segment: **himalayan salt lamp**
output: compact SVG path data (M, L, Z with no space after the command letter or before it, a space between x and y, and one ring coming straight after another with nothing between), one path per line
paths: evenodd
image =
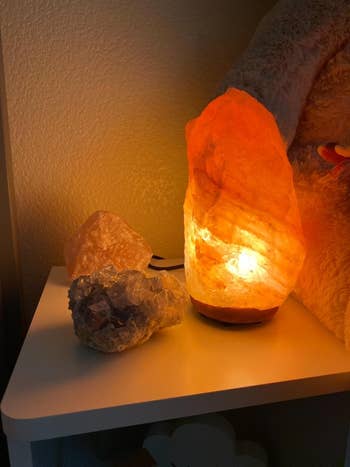
M270 319L294 287L304 259L304 243L296 198L293 185L293 173L286 154L286 149L274 118L266 108L246 92L231 88L209 104L200 116L187 125L187 141L189 172L189 179L184 208L185 236L185 264L187 287L193 302L198 311L207 316L224 322L243 323L259 322Z
M74 279L82 275L88 275L100 270L105 266L112 265L118 270L131 269L142 270L147 268L152 256L152 252L151 248L141 235L136 232L122 219L117 215L113 213L105 211L97 211L91 215L65 245L64 252L65 261L70 278Z

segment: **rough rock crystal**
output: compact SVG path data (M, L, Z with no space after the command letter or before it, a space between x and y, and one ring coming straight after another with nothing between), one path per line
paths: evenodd
M113 265L118 270L131 269L142 270L147 268L153 252L147 242L124 221L117 215L113 213L105 211L97 211L89 217L70 240L66 243L64 253L68 274L72 280L82 275L89 275L109 265Z
M69 292L69 307L72 311L75 333L83 343L95 349L105 352L119 352L144 342L150 338L153 333L165 327L178 324L182 321L188 301L187 293L184 285L172 275L164 271L152 273L130 270L118 272L112 265L89 276L82 276L72 282Z

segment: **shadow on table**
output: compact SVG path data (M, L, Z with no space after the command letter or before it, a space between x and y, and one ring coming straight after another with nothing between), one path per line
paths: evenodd
M88 375L89 377L99 370L111 364L116 365L116 361L125 358L125 354L105 354L83 345L75 335L72 323L68 322L60 325L38 329L33 329L30 333L24 345L18 364L18 369L23 378L26 382L26 391L34 390L37 387L42 388L43 385L53 385L62 384L74 380L76 381Z

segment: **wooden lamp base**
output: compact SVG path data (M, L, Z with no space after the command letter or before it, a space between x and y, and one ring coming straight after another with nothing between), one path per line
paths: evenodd
M191 300L196 310L201 314L209 318L226 323L237 324L250 324L268 321L272 319L278 309L278 307L262 310L254 308L241 308L219 307L214 306L203 303L191 297Z

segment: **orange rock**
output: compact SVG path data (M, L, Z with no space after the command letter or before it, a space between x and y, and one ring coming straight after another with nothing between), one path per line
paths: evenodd
M189 123L187 129L187 139L189 170L189 179L184 208L185 214L185 265L188 290L194 302L203 313L228 322L257 321L257 311L265 310L261 317L273 315L265 311L278 307L292 290L296 281L304 259L304 244L298 208L294 190L292 169L287 158L285 146L274 118L266 108L246 92L232 88L210 103L198 118Z
M64 255L67 268L70 278L73 279L83 275L88 275L99 270L108 265L112 265L118 270L131 269L142 270L147 268L153 252L147 242L116 214L105 211L97 211L89 217L70 240L66 244L64 250Z

